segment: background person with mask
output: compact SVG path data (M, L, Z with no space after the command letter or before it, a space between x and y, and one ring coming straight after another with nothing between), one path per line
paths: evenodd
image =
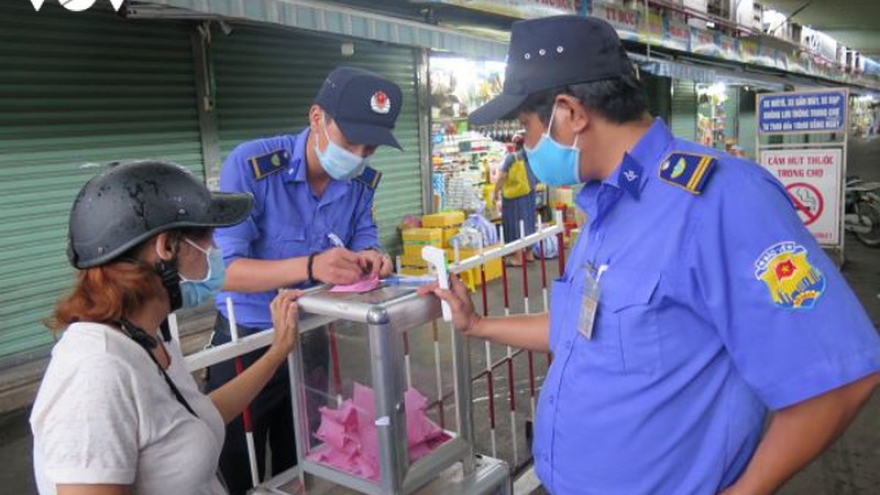
M225 274L222 258L212 243L212 228L237 224L251 212L252 198L246 194L212 193L186 169L171 163L144 161L117 165L93 177L78 194L70 215L68 259L78 271L72 291L57 304L50 327L64 332L54 349L30 417L34 440L34 468L39 494L149 495L186 494L220 495L226 492L216 474L225 424L238 415L286 359L295 344L297 323L296 290L276 296L271 304L275 339L262 358L242 375L205 397L186 368L178 343L160 337L160 324L179 307L195 307L218 293Z
M218 230L215 237L229 269L224 291L215 299L219 313L211 343L216 346L230 341L226 297L232 297L239 333L242 337L271 327L269 304L278 287L302 287L316 283L350 284L368 275L388 275L392 270L391 258L380 252L377 230L372 214L373 198L381 174L369 166L369 159L380 144L401 149L392 132L403 101L401 88L372 72L343 66L329 73L308 115L310 125L299 133L248 142L237 147L227 158L221 170L220 189L229 192L250 192L256 201L251 215L235 227ZM284 368L250 406L260 474L264 472L266 442L272 450L272 473L276 474L296 464L288 374ZM311 419L320 419L317 410L328 387L328 347L326 333L316 329L304 335L302 343ZM221 469L233 495L243 495L251 486L247 449L242 422L239 418L227 430L227 440L221 459ZM221 386L236 375L232 361L209 368L208 391ZM260 357L260 351L243 357L246 367Z
M537 179L551 185L585 183L576 201L589 218L571 252L563 277L553 282L549 314L485 319L474 313L467 289L456 279L452 291L432 289L452 307L455 327L476 338L553 354L554 359L543 384L536 419L533 451L537 475L553 495L770 495L842 433L878 384L880 341L875 328L844 279L799 218L785 190L771 174L754 163L673 136L663 121L649 117L647 96L612 26L596 18L561 16L513 24L504 92L469 117L476 126L516 116L526 131L525 147ZM765 433L763 427L768 410L775 411Z
M518 135L513 140L515 148L505 156L494 188L493 197L497 203L499 195L502 199L502 219L504 231L504 242L509 243L535 232L537 223L536 206L538 182L529 166L527 157L523 147L524 138ZM523 260L517 252L508 258L508 266L521 266ZM527 250L526 260L532 261L534 257L532 250Z

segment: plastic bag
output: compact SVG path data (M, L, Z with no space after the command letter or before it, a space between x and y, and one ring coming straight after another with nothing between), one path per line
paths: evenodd
M554 236L543 238L541 242L532 246L533 253L536 258L541 258L541 245L543 245L543 257L546 259L555 258L559 255L558 244L558 238Z
M456 246L460 249L479 249L483 236L481 232L473 227L463 226L458 233L450 238L450 246Z
M495 225L482 215L484 208L481 204L481 206L476 213L469 216L463 224L463 227L468 227L477 230L482 235L483 243L483 247L493 245L498 242L498 234Z

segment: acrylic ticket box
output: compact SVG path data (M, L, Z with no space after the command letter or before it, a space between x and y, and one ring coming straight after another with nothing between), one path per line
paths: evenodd
M308 293L299 300L302 318L319 317L334 323L302 334L301 341L312 338L308 332L327 332L317 340L326 343L326 359L302 351L316 346L301 345L290 358L293 418L297 439L298 467L258 488L255 493L318 493L338 493L327 486L373 495L407 495L417 493L509 493L510 481L506 463L474 455L468 340L450 329L442 320L439 300L433 296L419 296L411 286L381 284L377 289L364 293L338 293L323 289ZM297 486L296 491L285 491L282 486Z

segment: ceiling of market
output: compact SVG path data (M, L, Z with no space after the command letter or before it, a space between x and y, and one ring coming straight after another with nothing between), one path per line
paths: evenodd
M845 45L867 55L876 57L880 56L880 0L765 0L762 4L767 8L772 8L788 15L795 14L790 20L826 33Z
M825 32L845 45L876 59L880 58L880 0L754 0L768 8L772 8L788 15L794 14L792 21ZM438 3L432 3L428 0L345 0L346 4L369 10L380 12L392 12L398 16L422 21L437 22L453 26L474 25L508 31L512 20L498 16L473 10L466 10Z

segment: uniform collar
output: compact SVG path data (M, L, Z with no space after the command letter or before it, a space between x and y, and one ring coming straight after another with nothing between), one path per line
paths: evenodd
M653 124L630 151L624 154L622 161L604 181L593 181L585 184L576 201L584 211L590 212L595 210L595 200L599 190L604 186L625 191L636 200L640 199L642 191L648 182L651 173L668 150L673 140L673 136L661 118L656 118Z
M307 126L296 137L292 160L287 173L287 182L307 182L307 146L310 130ZM347 195L351 188L351 181L346 181L336 180L331 178L320 200L320 204L327 204Z
M661 118L656 118L649 129L629 152L625 153L621 163L603 183L627 192L636 200L640 199L641 193L647 183L654 164L658 163L669 147L673 139L672 134Z
M307 154L306 149L307 145L307 141L310 131L307 126L296 136L291 161L286 176L287 182L305 182L307 179Z

